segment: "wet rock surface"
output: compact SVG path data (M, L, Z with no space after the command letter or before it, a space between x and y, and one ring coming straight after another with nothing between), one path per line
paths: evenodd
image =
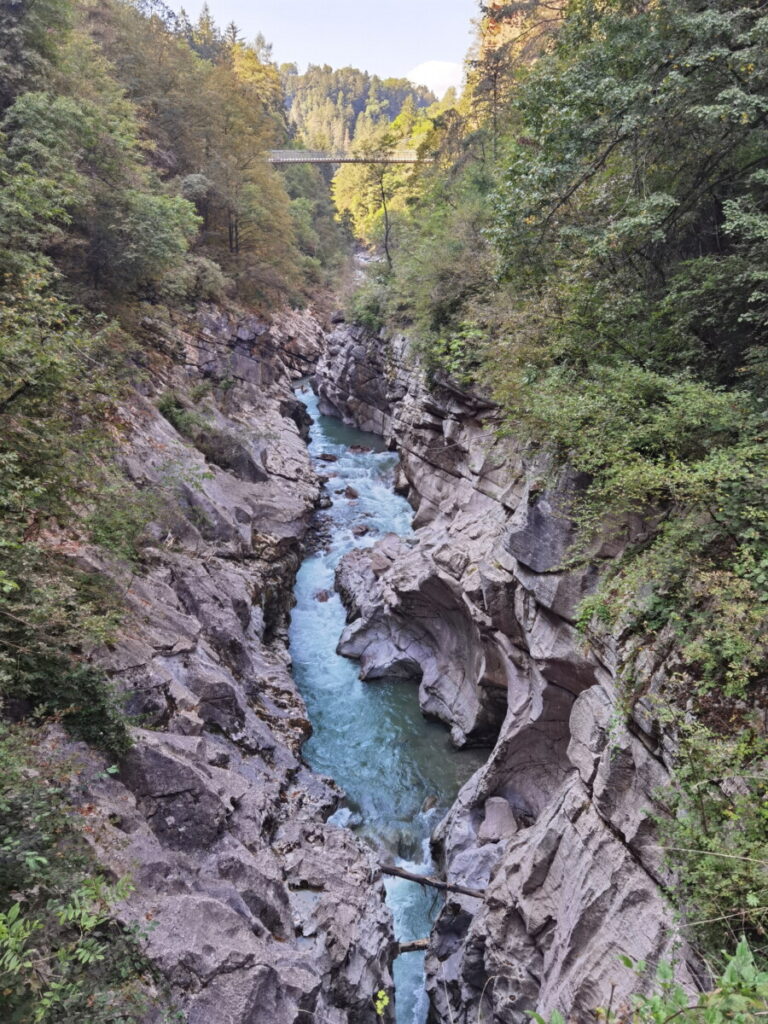
M236 318L212 309L174 324L144 324L157 340L151 392L134 398L124 411L128 437L123 451L125 470L137 486L164 495L163 507L144 538L140 564L127 569L83 550L80 560L111 576L123 592L128 611L114 642L91 655L106 668L143 724L134 730L134 746L112 778L93 753L80 752L93 763L95 780L85 795L94 816L93 842L100 859L116 876L131 875L136 890L119 912L127 924L151 925L146 949L170 984L173 1000L193 1024L297 1024L312 1018L336 1024L375 1024L371 993L390 986L391 922L377 868L366 849L345 831L324 822L340 799L335 784L308 771L299 751L310 730L305 707L291 676L286 644L287 616L304 537L321 494L305 446L306 415L288 386L300 359L313 360L310 329L299 347L297 328L274 330L254 316ZM160 393L169 393L188 418L161 415Z
M359 427L379 432L402 453L401 484L416 510L416 534L407 543L393 535L346 557L338 568L336 584L349 613L339 652L360 660L362 678L408 677L419 683L422 711L446 722L457 745L493 743L488 762L466 785L433 839L450 882L486 891L485 899L451 895L434 931L427 963L433 1022L521 1024L534 1009L546 1017L556 1009L574 1021L588 1020L597 1005L619 1004L646 982L618 961L621 953L654 966L662 959L677 960L679 981L695 989L699 966L677 932L674 912L664 899L664 874L649 815L657 788L668 778L668 757L648 719L637 715L629 730L617 705L616 668L624 654L618 642L590 648L574 628L577 604L595 588L603 561L617 554L627 539L641 535L642 522L623 522L597 540L578 569L561 565L575 532L567 510L585 481L569 471L554 473L545 462L530 463L512 442L497 438L493 404L443 381L427 388L402 336L383 340L359 328L340 324L331 335L317 374L317 391L326 409ZM664 671L661 664L644 666L649 679Z

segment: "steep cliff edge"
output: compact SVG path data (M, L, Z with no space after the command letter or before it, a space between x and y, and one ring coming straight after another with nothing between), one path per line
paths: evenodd
M695 989L698 965L676 930L673 911L664 898L664 871L648 814L656 789L668 779L669 755L648 717L638 711L628 722L618 706L617 669L627 652L618 638L599 649L587 645L574 626L577 605L596 585L602 560L616 556L624 540L642 530L642 523L624 523L625 537L597 542L582 569L561 568L575 532L567 508L583 482L574 475L529 462L513 443L495 435L493 406L444 382L428 388L402 337L384 341L356 327L342 325L330 337L316 377L323 408L362 428L382 432L402 454L402 483L416 509L415 545L390 536L370 550L351 553L339 569L337 581L351 619L339 646L343 654L360 659L364 679L406 676L419 681L422 710L448 724L456 744L494 742L488 763L468 782L435 838L450 881L487 891L484 899L451 896L436 925L427 961L433 1020L472 1024L479 1019L521 1024L533 1008L546 1016L557 1008L575 1021L587 1020L596 1006L620 1005L649 979L660 959L677 959L679 980ZM642 979L619 962L620 953L647 962L650 974ZM638 668L651 683L664 668L650 652Z
M232 316L212 308L193 317L143 323L152 351L146 387L125 406L121 456L126 472L138 489L166 496L144 538L138 563L128 567L66 540L71 557L117 582L127 610L114 643L92 652L92 660L107 669L142 724L117 774L83 745L76 749L90 781L78 796L89 817L91 842L100 860L118 877L129 875L136 889L119 911L124 922L148 930L147 951L170 986L172 998L190 1024L295 1024L312 1018L335 1024L375 1024L372 993L390 986L391 919L371 856L348 832L324 823L339 798L334 784L308 771L299 750L311 727L291 675L284 631L302 542L321 493L304 444L308 417L288 386L322 336L310 323L270 325L254 316Z

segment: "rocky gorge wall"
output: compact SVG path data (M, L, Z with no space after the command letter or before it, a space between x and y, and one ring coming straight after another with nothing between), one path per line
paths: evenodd
M457 745L491 743L489 761L466 785L433 839L450 882L485 891L484 898L450 895L432 936L427 963L433 1022L521 1024L534 1009L546 1017L557 1009L573 1022L589 1021L596 1006L620 1006L639 988L648 987L660 960L676 960L679 981L696 989L701 967L680 937L664 893L666 878L648 814L656 789L668 780L670 753L642 701L628 720L619 707L618 672L629 651L619 637L588 645L575 628L576 606L596 585L602 564L643 528L631 521L596 542L581 568L562 569L575 532L567 508L584 481L566 470L556 474L543 462L530 462L515 444L496 435L494 407L444 381L428 387L403 337L380 338L359 327L340 324L329 338L315 377L323 411L385 436L402 457L401 484L415 508L416 535L406 543L391 535L371 549L353 552L341 564L336 581L350 615L339 651L359 660L363 679L406 677L418 682L423 713L446 722ZM636 670L651 685L665 667L653 652L636 659ZM620 953L649 964L642 978L619 962Z
M332 1024L375 1024L372 994L391 985L392 925L379 875L368 851L347 831L324 823L340 797L333 783L308 771L299 750L310 730L305 707L292 679L285 635L292 587L312 513L322 499L306 448L307 415L290 390L290 381L314 364L323 334L311 317L292 315L271 324L252 316L227 314L213 308L172 322L144 320L149 364L145 385L123 409L121 461L135 488L167 499L141 541L139 563L127 565L69 540L60 542L74 561L113 580L127 609L114 641L90 653L93 661L106 669L143 725L132 730L134 745L114 775L107 772L108 762L79 744L73 750L81 767L76 802L89 821L87 832L100 861L117 877L130 876L135 889L118 911L123 922L147 931L147 953L168 983L173 1003L191 1024L291 1024L317 1019ZM53 734L70 756L73 745Z

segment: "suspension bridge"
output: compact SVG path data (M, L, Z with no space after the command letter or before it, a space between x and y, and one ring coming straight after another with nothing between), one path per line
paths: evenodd
M416 164L419 160L419 156L416 150L408 150L362 153L352 153L344 151L286 150L272 150L267 153L267 162L276 165L298 163L325 164L346 164L350 163L369 164Z

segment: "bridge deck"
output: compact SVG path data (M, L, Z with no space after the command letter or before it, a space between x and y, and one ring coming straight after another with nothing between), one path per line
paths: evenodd
M418 162L419 157L416 151L408 150L389 152L379 152L364 154L339 151L280 150L274 150L267 153L268 163L275 164L305 163L324 164L363 163L410 164Z

